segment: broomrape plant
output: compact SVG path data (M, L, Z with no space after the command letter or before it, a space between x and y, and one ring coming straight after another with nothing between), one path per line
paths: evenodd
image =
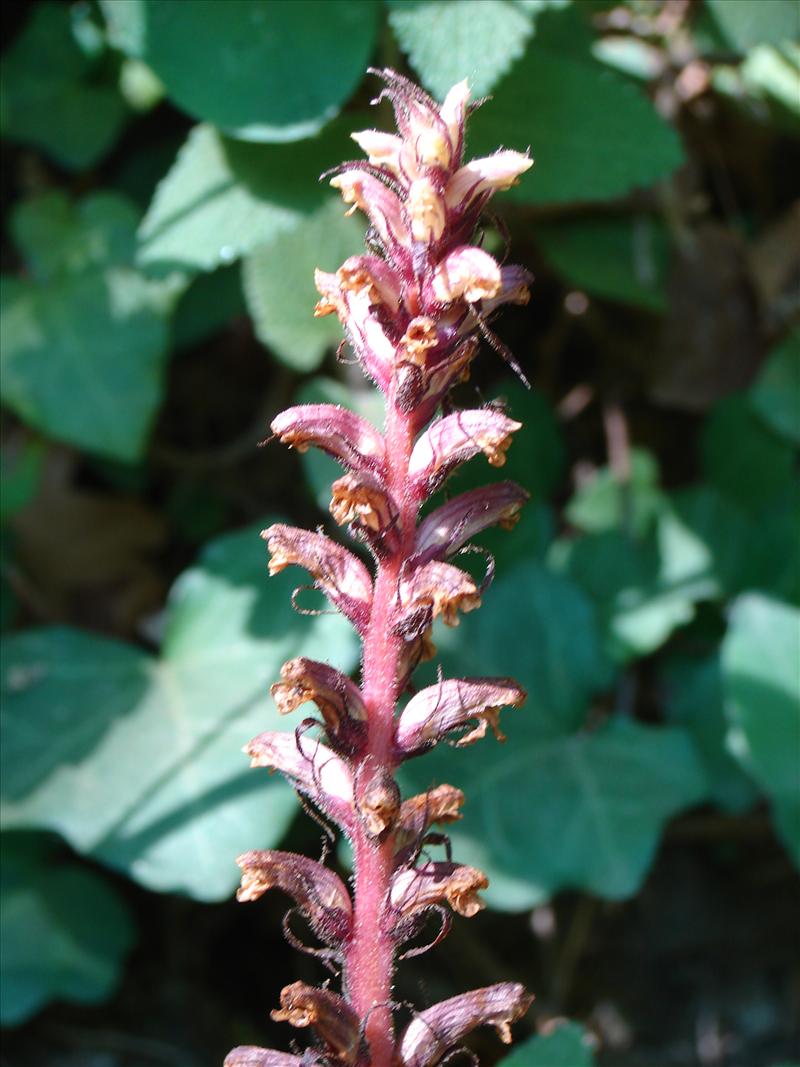
M441 106L408 80L388 69L379 72L395 114L398 134L368 130L352 135L368 160L342 164L331 181L347 203L368 217L367 254L350 257L334 274L317 271L318 315L337 314L361 366L386 397L383 433L351 411L325 403L295 406L276 416L271 429L281 441L302 451L314 445L336 458L346 471L332 486L331 514L371 550L374 574L350 551L318 532L277 524L264 531L272 574L298 564L359 633L363 644L361 687L327 664L299 657L286 663L272 691L280 712L288 714L310 701L317 705L321 721L307 717L293 733L262 733L245 747L255 766L279 771L348 837L354 857L353 892L326 864L283 851L251 851L240 857L242 902L256 900L270 887L288 892L324 948L315 950L342 979L341 993L296 982L285 987L272 1018L315 1030L315 1044L301 1055L239 1046L226 1058L226 1067L432 1067L445 1061L476 1026L489 1023L507 1043L511 1024L525 1013L532 999L518 983L503 983L462 994L416 1013L397 1037L391 983L402 946L419 936L432 912L441 922L436 944L448 931L451 911L469 917L481 910L485 874L449 859L449 842L431 827L458 820L463 792L449 784L403 800L394 774L400 765L445 741L462 747L481 739L489 728L500 741L499 709L523 704L525 692L510 678L445 679L416 693L397 711L418 663L436 654L430 635L434 618L455 627L461 613L478 608L492 568L481 585L453 562L474 535L493 524L512 526L527 494L509 481L457 495L419 520L420 508L457 466L482 452L492 466L502 466L517 423L496 406L458 411L448 405L449 389L467 378L482 335L499 345L486 324L499 306L528 302L530 275L520 266L504 266L470 241L493 193L507 189L533 164L529 156L509 149L464 164L465 121L472 107L466 81L453 87ZM425 845L446 844L446 859L427 859Z

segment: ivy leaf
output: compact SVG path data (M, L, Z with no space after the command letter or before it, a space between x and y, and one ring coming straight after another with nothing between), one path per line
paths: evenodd
M245 258L243 265L243 282L247 305L254 322L256 336L283 362L298 372L307 372L317 368L328 350L336 347L344 335L337 315L315 318L312 310L319 296L314 285L314 268L331 271L337 269L346 258L363 251L363 227L358 219L346 217L338 197L290 230L273 238L267 245L256 249Z
M42 3L33 7L29 21L3 58L2 91L2 136L39 147L64 167L80 171L99 161L111 148L127 119L127 109L116 87L97 78L93 62L81 50L73 34L71 9L66 4Z
M681 164L683 156L676 132L658 115L640 88L594 59L591 53L592 38L584 26L584 11L568 9L543 12L537 20L536 33L523 56L499 85L490 105L480 110L471 121L469 149L472 156L489 155L501 144L521 150L530 145L536 165L507 196L528 203L556 203L603 200L619 196L667 177ZM597 167L597 144L603 145L603 167Z
M570 523L579 529L588 532L600 532L615 528L624 529L636 538L648 533L665 504L665 498L659 487L659 470L655 457L645 450L635 448L630 451L630 473L627 480L623 480L609 467L601 468L577 490L567 505L565 513Z
M709 782L710 796L719 807L732 813L740 813L751 807L759 797L752 780L743 770L740 764L726 748L727 721L725 717L722 673L719 655L715 653L702 658L694 656L674 656L667 660L659 678L665 712L669 722L683 726L693 739L704 765Z
M747 394L739 393L727 397L716 406L705 423L701 439L701 455L708 480L723 493L747 511L755 514L783 494L794 479L794 450L762 422L753 410Z
M762 0L756 5L744 3L739 0L707 0L712 15L727 41L738 51L743 53L753 46L764 43L780 44L784 41L791 41L796 39L800 30L800 9L795 0Z
M313 139L290 145L252 145L226 138L211 126L195 126L165 178L161 182L139 230L139 259L142 264L205 270L232 263L241 256L301 224L326 202L328 194L318 175L354 152L348 133L354 126L353 115L346 121L333 123L324 133Z
M786 844L800 866L800 769L797 758L800 747L800 673L798 669L798 652L800 648L800 610L760 594L752 593L738 598L731 613L730 626L722 647L723 682L729 726L728 745L731 751L772 800L776 821Z
M126 644L70 629L54 628L24 632L9 640L4 661L3 822L7 827L52 829L60 833L78 850L119 868L150 889L183 892L203 901L226 898L237 882L235 855L248 848L277 846L297 807L293 794L279 778L250 771L240 749L255 733L284 726L266 692L284 660L300 654L321 658L349 671L357 659L356 637L342 618L323 615L310 621L297 616L289 602L297 577L287 573L267 581L264 546L253 528L212 541L197 566L182 574L171 593L166 612L166 635L159 659Z
M595 601L606 637L606 648L612 659L622 662L651 653L661 646L675 629L693 619L695 601L707 596L713 589L703 573L694 573L693 560L683 558L684 546L672 546L665 560L658 539L654 536L639 542L616 529L554 543L549 558L552 564L579 584ZM666 571L665 563L681 568L675 575Z
M311 136L336 115L358 85L372 53L378 28L379 6L370 0L228 0L224 5L210 4L205 0L128 0L124 6L113 0L104 0L102 7L108 21L112 40L134 57L145 61L165 86L169 98L195 118L208 122L242 140L265 142L287 142Z
M131 918L121 899L102 876L66 856L43 835L6 834L3 841L3 862L0 882L3 903L0 927L3 948L0 969L0 1021L5 1025L21 1025L54 999L85 1004L97 1004L112 995L118 984L124 960L136 937Z
M800 446L800 333L792 333L773 351L749 392L752 407L769 428L795 446Z
M499 1067L591 1067L594 1063L589 1037L584 1027L574 1022L562 1022L549 1032L536 1036L515 1046L511 1054L500 1061Z
M11 221L30 266L31 279L3 278L0 356L2 400L24 420L53 437L126 462L140 457L161 397L163 365L168 351L168 317L182 280L153 281L131 266L137 214L131 204L114 194L96 194L75 206L60 193L54 193L22 205Z
M394 0L390 7L389 22L402 48L427 89L439 100L443 100L449 88L466 77L474 94L479 97L488 93L523 53L528 39L534 30L530 12L508 0L483 0L478 4L464 0Z
M658 313L666 309L665 282L668 264L669 244L664 228L648 217L628 218L601 217L584 219L564 220L558 223L536 225L536 239L545 257L570 284L599 297L636 305Z
M678 812L703 800L707 793L706 776L688 734L679 728L647 727L617 715L595 732L541 738L534 723L538 708L526 705L518 712L506 714L503 727L509 738L506 746L485 740L463 751L442 745L422 760L409 762L407 773L417 788L426 788L436 781L458 782L468 796L463 818L450 833L455 858L484 870L491 880L486 899L498 909L523 911L563 888L575 888L611 899L626 899L638 890L653 859L663 824Z

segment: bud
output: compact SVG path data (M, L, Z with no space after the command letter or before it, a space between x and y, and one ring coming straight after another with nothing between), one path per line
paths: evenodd
M364 782L359 784L356 806L369 836L375 839L394 828L400 809L400 793L398 785L391 774L383 768L372 771Z
M340 878L328 868L304 856L275 850L254 850L241 855L236 862L242 870L241 884L236 896L239 902L257 901L268 889L277 888L292 896L317 936L328 945L341 945L349 936L352 923L352 905L350 895Z
M510 1026L526 1013L533 999L518 983L500 983L495 985L460 995L439 1003L416 1015L406 1028L399 1042L397 1067L435 1067L467 1034L480 1025L490 1025L495 1027L501 1040L505 1043L511 1042Z
M464 747L484 737L488 724L498 740L506 740L498 726L499 711L505 706L521 707L527 697L524 689L511 679L501 678L448 679L426 688L413 696L401 713L396 728L396 743L405 756L417 755L452 731L463 729L471 722L476 724L456 742L457 747Z
M409 188L406 207L411 223L411 233L414 240L419 242L432 243L440 239L444 231L446 219L444 202L434 184L427 178L420 178L413 182Z
M439 110L439 114L447 129L452 147L453 159L456 163L460 160L463 148L466 110L470 94L470 90L466 78L451 88L447 94Z

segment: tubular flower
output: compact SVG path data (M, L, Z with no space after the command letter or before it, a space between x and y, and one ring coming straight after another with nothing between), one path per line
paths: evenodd
M344 470L332 485L330 513L372 555L374 567L323 534L277 524L264 531L271 575L297 564L356 629L364 645L360 685L328 664L301 657L288 660L271 690L281 716L312 706L293 732L263 732L245 747L253 765L279 772L350 840L355 868L352 891L326 863L275 850L246 852L238 861L243 873L237 899L252 902L274 887L289 895L324 948L310 950L341 966L341 990L298 982L285 987L272 1018L315 1034L303 1054L242 1046L230 1052L224 1067L433 1067L449 1059L467 1033L481 1024L493 1025L504 1042L533 999L520 986L506 982L451 998L417 1013L399 1036L395 1033L392 982L400 947L421 933L431 912L441 920L436 943L447 934L452 913L468 917L479 912L488 879L479 869L451 861L449 840L438 828L458 820L465 795L449 784L403 799L395 775L398 765L444 741L459 747L477 742L489 728L500 741L499 711L524 703L525 691L510 678L443 679L404 700L417 664L436 655L430 632L435 618L455 627L463 613L479 608L493 569L480 584L451 560L488 526L512 527L528 495L509 481L464 492L419 516L423 506L457 467L480 455L499 468L520 425L498 405L454 411L449 390L467 379L488 319L504 304L528 302L531 276L522 266L500 264L473 241L481 216L494 193L512 187L533 164L528 154L507 149L471 162L463 158L470 93L466 80L454 86L441 105L397 72L383 70L381 94L393 107L397 133L366 130L352 134L367 160L342 163L331 179L350 213L361 210L368 220L368 253L349 257L335 272L316 271L317 315L337 314L361 370L384 394L386 414L382 431L354 412L329 404L302 404L276 414L270 429L281 442L302 452L313 446L334 458ZM429 851L444 844L445 858L430 858Z

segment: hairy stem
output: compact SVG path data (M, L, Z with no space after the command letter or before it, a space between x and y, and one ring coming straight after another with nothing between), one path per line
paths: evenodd
M392 631L391 624L401 567L412 551L419 501L409 486L408 469L414 434L413 418L398 411L390 397L387 406L386 428L387 450L387 484L400 506L400 544L397 551L379 564L376 576L371 617L364 642L362 693L369 712L367 748L356 775L381 769L393 774L395 767L393 749L394 715L398 694L398 662L404 641ZM346 961L346 983L351 1002L363 1019L367 1018L366 1037L370 1046L372 1067L390 1067L394 1040L390 1001L395 961L395 946L384 920L394 862L394 841L392 833L380 842L372 841L360 825L352 841L355 865L354 929Z

